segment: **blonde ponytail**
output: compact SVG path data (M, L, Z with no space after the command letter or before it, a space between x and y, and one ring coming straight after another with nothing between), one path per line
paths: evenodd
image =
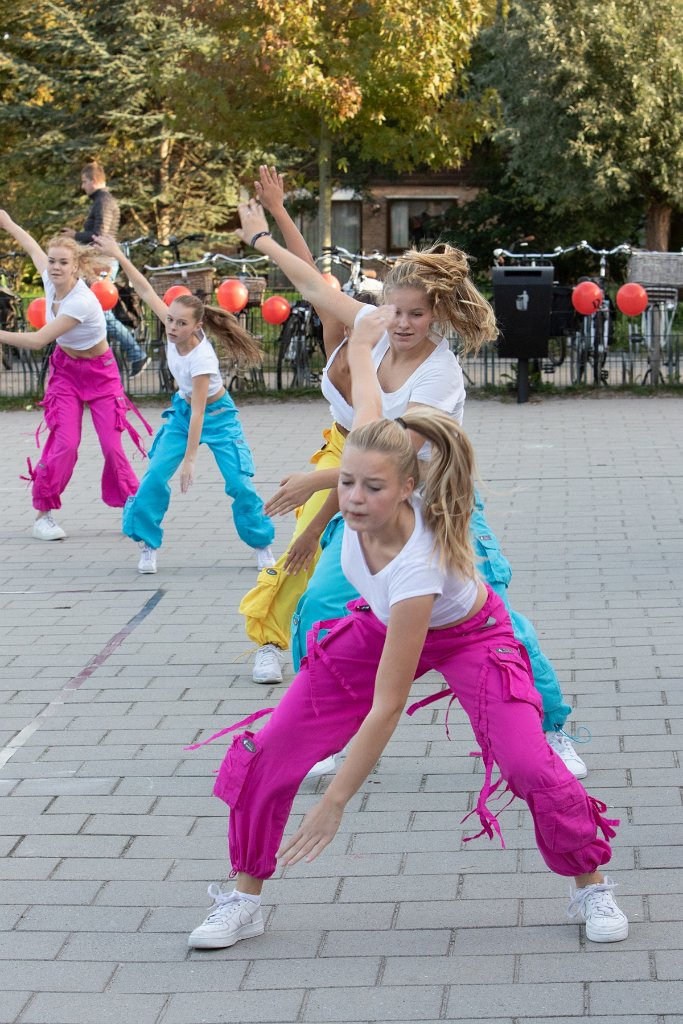
M420 476L419 462L408 431L413 430L426 438L432 445L422 497L422 513L426 525L434 537L434 549L441 566L466 579L476 577L475 561L469 533L470 518L474 507L474 479L476 471L474 450L462 427L450 416L438 410L422 411L413 410L405 413L399 422L383 419L377 420L351 431L345 443L359 450L377 452L393 457L401 480L412 477L417 486Z
M445 243L439 243L422 250L409 250L399 257L388 273L384 283L384 293L387 301L392 290L398 288L416 288L426 293L432 306L435 325L443 334L447 333L449 327L456 331L463 343L462 352L466 354L474 354L487 342L494 341L498 334L493 310L490 304L480 293L469 276L469 260L464 252Z
M244 367L249 368L261 365L263 358L263 352L251 334L243 328L234 315L220 308L206 305L197 297L192 295L180 295L174 301L193 311L196 320L203 322L207 334L213 343L219 356L232 359L241 363Z

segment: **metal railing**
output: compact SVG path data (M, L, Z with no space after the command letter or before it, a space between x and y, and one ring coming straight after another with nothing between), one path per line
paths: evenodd
M272 325L262 319L260 306L251 306L239 316L245 327L259 340L264 352L263 373L250 376L237 373L229 359L220 360L225 380L237 391L272 392L277 391L277 357L282 326ZM604 355L602 387L651 386L651 344L641 335L633 333L628 340L610 348ZM44 390L47 366L43 355L0 346L0 398L41 398ZM552 358L532 360L530 366L532 387L592 388L591 373L581 366L580 348L574 336L568 336L552 349ZM462 357L461 362L467 389L488 388L515 389L518 361L499 357L494 345L485 347L476 357ZM163 344L147 342L149 365L134 377L125 354L114 347L126 391L135 398L162 396L169 393ZM659 337L659 386L681 386L681 333L669 332ZM149 339L160 337L152 315L148 314L147 329L141 333ZM452 339L453 351L458 352L458 340ZM296 295L288 291L289 301L296 302Z

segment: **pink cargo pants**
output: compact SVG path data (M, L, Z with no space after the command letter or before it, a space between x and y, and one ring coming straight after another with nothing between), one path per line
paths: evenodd
M469 717L483 756L486 777L475 808L484 833L501 835L497 819L487 806L488 797L501 783L491 783L494 761L512 794L526 800L533 817L538 848L550 869L563 876L575 876L593 871L611 859L609 840L618 822L604 818L605 805L590 797L546 742L541 726L541 699L532 682L524 649L517 645L504 604L491 590L482 610L466 623L445 630L429 630L416 673L416 679L432 668L440 672ZM297 676L262 730L237 734L221 765L213 792L230 806L229 847L233 872L245 872L256 878L267 878L276 870L276 855L299 784L313 764L339 751L354 736L371 707L376 672L386 636L385 628L361 599L351 603L352 614L336 622L320 642L315 628L309 635L308 653ZM252 721L268 712L260 712L225 733Z
M136 493L139 482L123 450L121 433L126 429L139 450L145 455L139 435L127 420L127 412L133 410L151 435L152 429L125 394L114 355L111 350L94 359L73 359L56 346L50 361L50 375L44 399L44 422L50 433L35 468L28 459L29 478L33 483L33 507L42 512L61 508L61 496L71 477L78 458L84 406L88 403L104 457L101 487L102 500L109 506L122 508L129 496ZM36 436L39 444L40 427Z

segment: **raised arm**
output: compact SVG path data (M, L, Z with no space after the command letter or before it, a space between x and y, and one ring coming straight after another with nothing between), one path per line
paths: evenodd
M47 267L47 256L45 252L36 240L27 232L14 222L6 211L0 209L0 227L11 235L15 240L26 252L33 262L38 272L41 276L45 271Z
M383 305L364 316L353 328L348 343L348 363L351 376L352 407L354 411L353 428L358 427L382 417L383 413L380 388L372 356L372 349L389 327L396 315L396 308L392 305Z
M312 254L302 234L284 206L284 178L274 166L269 168L265 165L261 165L259 169L260 181L254 182L256 197L265 209L270 212L282 234L286 248L292 253L312 266L317 270Z
M330 843L337 831L347 804L371 772L394 732L404 708L414 677L425 639L433 606L434 595L408 599L392 606L384 647L377 672L372 706L352 743L345 761L320 802L308 812L296 834L283 842L277 855L285 865L296 863L303 858L310 862Z
M238 211L242 227L236 233L250 246L254 240L253 248L270 257L283 271L298 291L320 312L329 314L345 324L351 325L362 307L362 303L335 289L326 282L316 268L278 244L269 233L268 224L261 206L253 199L245 204L240 204ZM267 233L256 239L261 232Z
M127 276L132 286L141 299L154 313L165 326L167 307L161 297L156 293L150 283L126 256L116 242L111 236L93 235L93 246L104 255L110 256L116 259Z

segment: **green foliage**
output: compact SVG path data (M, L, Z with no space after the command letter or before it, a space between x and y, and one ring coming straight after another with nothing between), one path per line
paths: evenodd
M491 90L477 97L467 96L467 69L471 46L481 26L495 14L495 0L366 0L335 0L324 4L311 0L187 0L183 10L204 22L212 36L188 65L187 78L179 87L201 119L203 129L218 138L230 133L251 146L266 138L270 144L295 145L305 153L318 151L322 127L333 139L333 162L337 172L345 172L354 161L377 161L403 172L417 166L444 167L459 164L492 125L495 107Z
M5 0L0 18L0 190L19 221L44 232L66 223L81 223L88 200L79 194L79 168L94 157L104 163L110 184L122 207L124 231L164 236L224 226L236 202L238 185L234 167L248 156L217 138L208 143L196 128L193 117L180 118L172 98L181 63L188 52L196 53L203 45L191 22L181 20L167 3L163 12L152 13L144 0L35 0L31 5Z
M543 210L571 214L582 205L593 211L602 211L636 199L647 216L651 241L661 241L668 228L669 210L683 206L683 6L678 0L511 0L509 16L481 35L489 56L478 79L483 87L496 87L501 98L504 123L495 136L506 152L507 170L525 196Z

